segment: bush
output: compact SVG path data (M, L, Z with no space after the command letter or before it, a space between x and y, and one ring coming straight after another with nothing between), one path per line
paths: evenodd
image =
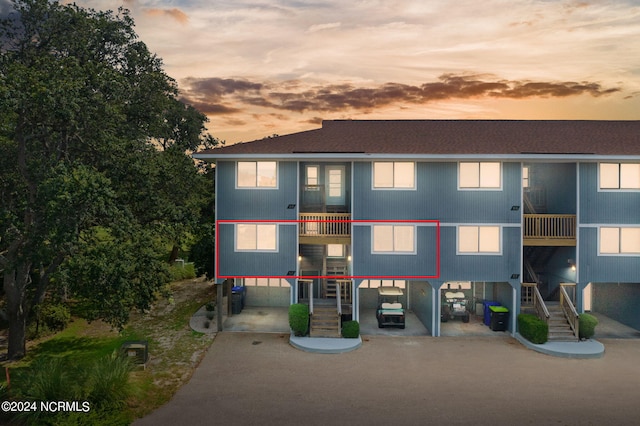
M213 302L208 302L205 307L206 311L211 312L215 311L215 306L217 305Z
M290 327L293 331L295 336L304 336L307 334L309 326L309 307L304 304L292 304L289 308L289 323Z
M528 314L519 314L517 318L519 331L522 336L534 344L542 344L546 342L548 338L548 325L543 321L534 315Z
M344 321L342 327L342 336L345 338L357 338L359 335L359 325L358 321Z
M595 328L598 323L597 318L590 314L585 313L581 313L579 316L579 339L588 339L594 336L595 332Z
M71 315L69 310L66 306L59 304L46 304L41 307L39 311L39 321L49 329L53 331L58 331L66 328L71 319Z
M185 263L184 266L181 264L175 264L170 267L170 276L172 281L178 281L188 279L192 279L196 277L195 269L193 263Z

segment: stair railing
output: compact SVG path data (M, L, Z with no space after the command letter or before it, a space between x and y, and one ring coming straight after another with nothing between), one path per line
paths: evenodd
M560 284L560 304L562 308L564 314L575 336L579 338L579 316L564 286Z
M550 316L549 312L539 290L536 285L533 290L534 292L534 307L536 311L538 318L539 318L549 325L549 320Z

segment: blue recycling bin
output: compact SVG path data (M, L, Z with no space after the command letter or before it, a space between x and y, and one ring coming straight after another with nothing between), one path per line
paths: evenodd
M244 309L245 303L246 287L242 286L236 286L232 287L232 300L238 300L240 303L240 309Z
M500 306L501 304L500 302L494 301L484 301L483 304L484 312L483 321L485 325L490 326L491 322L491 313L490 306Z

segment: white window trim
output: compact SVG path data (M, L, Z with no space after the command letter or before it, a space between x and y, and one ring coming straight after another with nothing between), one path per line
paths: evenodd
M394 191L417 191L417 163L414 161L371 161L371 186L372 190L377 191L387 191L385 190ZM395 163L413 163L413 187L397 187L393 186L389 187L375 187L375 163L392 163L395 171Z
M497 161L460 161L457 165L457 186L459 191L503 191L504 172L503 171L503 162ZM499 187L462 187L460 184L460 163L475 163L479 164L486 163L499 163L500 183Z
M275 253L279 252L279 224L263 223L236 223L234 226L234 252L255 253ZM257 226L264 225L270 225L275 226L275 239L276 237L275 245L275 249L238 249L238 225L256 225L256 233L257 231Z
M465 256L503 256L503 226L499 225L479 224L465 224L461 225L456 225L456 255ZM499 252L466 252L460 251L460 233L459 231L460 227L490 227L499 229Z
M371 225L371 254L378 255L417 255L417 227L414 225L410 225L398 223L395 224L391 223L382 223ZM374 251L374 230L375 226L392 226L395 233L395 227L400 227L404 226L413 228L413 247L412 251Z
M619 245L618 249L620 250L620 234L622 228L640 228L640 226L630 225L602 225L597 227L597 255L605 257L640 257L640 253L632 253L622 252L618 251L617 253L601 253L601 228L613 228L618 230Z
M622 164L640 164L633 162L628 163L620 162L598 162L597 165L597 186L598 192L614 192L618 193L631 192L640 192L640 188L620 188L620 175L621 171L620 166ZM618 166L618 188L601 188L601 164L613 164Z
M264 160L240 160L235 162L235 188L241 190L279 190L279 185L280 179L279 177L280 165L278 161ZM271 162L275 163L276 171L276 182L275 186L258 186L256 181L256 186L240 186L238 176L239 168L238 163L256 163L256 169L259 162Z

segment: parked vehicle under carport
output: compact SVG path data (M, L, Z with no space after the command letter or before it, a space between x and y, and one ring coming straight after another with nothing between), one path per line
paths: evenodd
M463 291L459 291L457 292L447 292L443 295L441 310L441 321L446 322L450 319L458 317L461 318L464 323L468 323L470 319L470 314L467 307L468 301Z

